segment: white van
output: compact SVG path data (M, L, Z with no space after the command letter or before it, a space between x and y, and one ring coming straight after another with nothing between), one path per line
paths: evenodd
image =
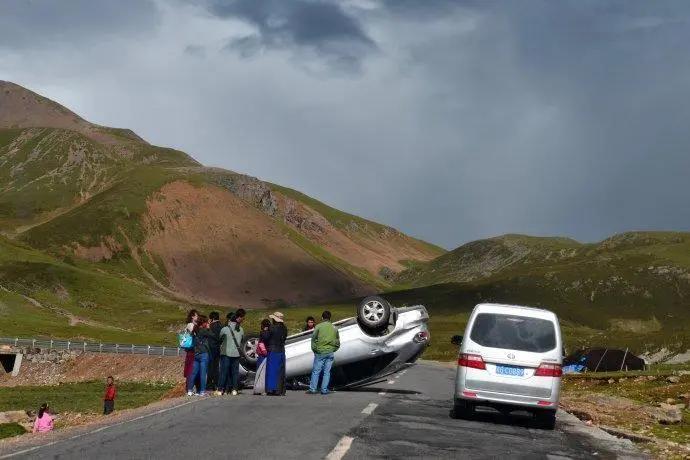
M533 413L538 423L545 428L554 429L559 399L562 370L563 348L560 328L557 316L548 310L519 306L495 304L479 304L474 309L469 319L464 336L454 336L452 342L460 345L454 399L454 413L456 417L469 417L477 406L489 406L506 413L515 410L527 410Z

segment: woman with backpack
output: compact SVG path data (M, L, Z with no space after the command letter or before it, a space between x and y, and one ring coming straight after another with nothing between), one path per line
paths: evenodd
M186 353L185 356L185 361L184 365L183 376L187 379L192 372L194 363L194 354L193 341L189 347L185 348ZM187 316L186 325L183 335L194 335L194 330L199 318L199 314L197 310L193 309L188 312Z
M222 328L220 332L221 344L221 369L219 387L222 395L228 394L237 395L239 391L239 364L241 353L241 344L244 337L244 331L241 325L246 315L245 310L240 308L233 315L229 315L228 325Z
M209 339L213 334L209 328L209 321L207 317L203 316L199 316L193 333L194 337L194 359L192 371L187 379L187 395L192 396L196 394L202 396L206 396L206 385L209 355ZM199 381L197 389L198 393L194 393L195 380L199 377Z

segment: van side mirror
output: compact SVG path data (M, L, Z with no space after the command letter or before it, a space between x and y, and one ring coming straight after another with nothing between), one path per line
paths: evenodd
M454 335L451 339L451 343L458 346L462 343L463 337L464 336L458 335Z

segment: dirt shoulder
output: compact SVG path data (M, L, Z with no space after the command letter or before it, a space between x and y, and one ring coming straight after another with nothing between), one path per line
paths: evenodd
M132 421L166 412L180 406L190 404L200 400L181 397L174 397L161 400L139 408L119 410L109 416L95 415L84 416L78 420L71 420L68 427L43 434L33 434L29 433L24 435L0 440L0 457L11 452L18 453L22 450L59 442L68 439L83 436L96 430L100 430L119 425Z
M564 378L561 399L561 407L590 425L596 426L614 435L632 440L642 449L659 458L690 458L690 413L688 406L690 395L690 375L639 375L632 377L602 378L595 376L569 376Z

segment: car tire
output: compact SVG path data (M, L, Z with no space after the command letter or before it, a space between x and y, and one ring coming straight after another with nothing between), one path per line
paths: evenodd
M256 350L259 340L259 336L256 334L249 334L245 336L240 344L241 349L240 352L240 363L246 370L256 371L258 358L257 350Z
M461 400L455 400L452 415L453 419L470 419L474 415L475 411L475 405L469 401Z
M548 410L541 411L536 411L534 414L534 419L538 427L548 430L554 430L556 422L556 411Z
M357 318L360 325L368 331L375 332L385 328L389 321L392 309L392 308L388 301L379 296L370 296L363 299L360 303L357 312Z

